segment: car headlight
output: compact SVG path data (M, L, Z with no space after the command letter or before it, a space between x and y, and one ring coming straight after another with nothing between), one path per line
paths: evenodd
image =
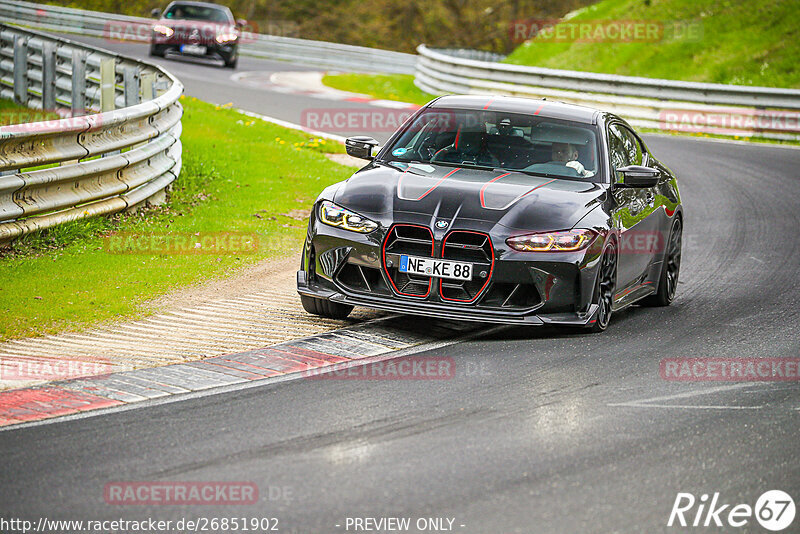
M217 35L215 39L219 44L236 41L238 39L238 35L233 33L223 33Z
M161 25L156 25L152 28L155 33L158 33L164 35L162 36L168 37L172 36L174 34L174 30L171 28L167 26Z
M523 252L569 252L581 250L589 246L597 235L597 232L587 229L576 229L572 230L530 234L507 238L506 243L515 250Z
M320 220L324 223L331 226L338 227L351 231L362 233L368 233L374 231L379 225L373 221L354 212L328 201L323 201L320 205L319 214Z

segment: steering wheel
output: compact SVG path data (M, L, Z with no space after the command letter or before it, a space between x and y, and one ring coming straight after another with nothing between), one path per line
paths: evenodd
M488 165L494 167L501 165L499 159L490 152L486 151L482 151L473 155L464 154L460 161L470 161L477 165ZM450 145L439 150L430 158L430 162L433 163L440 160L449 153L458 152L454 145ZM460 162L452 162L456 164Z
M525 170L550 174L559 174L563 176L576 177L583 177L578 171L571 167L567 167L565 163L561 162L555 162L551 161L546 163L539 163L531 165L525 168Z

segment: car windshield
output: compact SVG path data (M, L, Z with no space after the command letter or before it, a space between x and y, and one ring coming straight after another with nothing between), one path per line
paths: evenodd
M226 23L230 22L230 18L224 10L209 6L203 6L188 4L174 4L164 13L164 18L176 20L194 20Z
M479 110L449 109L428 109L414 119L392 145L383 153L388 162L413 162L516 171L552 177L593 182L604 182L599 163L596 131L585 124L526 114Z

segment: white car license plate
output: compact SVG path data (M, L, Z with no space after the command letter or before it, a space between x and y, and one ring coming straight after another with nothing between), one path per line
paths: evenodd
M181 45L181 52L186 54L201 55L205 55L207 50L207 46L195 45Z
M399 272L442 278L472 281L473 264L469 263L429 258L416 257L405 255L400 255Z

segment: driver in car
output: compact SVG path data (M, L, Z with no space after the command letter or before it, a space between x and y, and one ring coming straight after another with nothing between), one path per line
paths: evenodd
M500 165L499 160L488 149L486 145L486 134L481 131L462 131L460 127L453 144L441 149L435 153L430 162L440 161L454 163L471 163L477 165L482 165L496 167Z
M594 173L585 169L583 164L578 161L579 153L576 147L569 143L552 143L552 162L563 163L567 167L574 169L579 175L584 177L593 176Z

